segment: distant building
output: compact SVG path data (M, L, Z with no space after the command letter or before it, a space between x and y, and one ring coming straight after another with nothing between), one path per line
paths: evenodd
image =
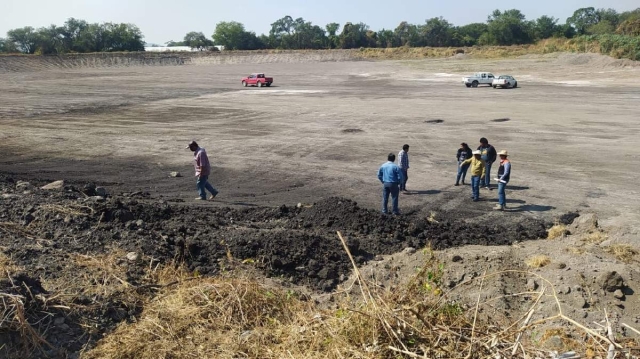
M145 47L145 51L148 52L191 52L206 51L207 49L200 50L196 48L194 48L187 46L151 46L149 47ZM221 51L222 49L223 51L223 46L213 46L216 48Z

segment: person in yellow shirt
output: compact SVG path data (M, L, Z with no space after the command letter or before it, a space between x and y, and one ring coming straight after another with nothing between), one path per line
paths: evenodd
M466 166L470 165L471 177L472 198L474 202L479 201L479 194L480 184L481 180L485 177L486 163L481 157L481 151L477 150L472 152L473 157L460 163L460 166Z

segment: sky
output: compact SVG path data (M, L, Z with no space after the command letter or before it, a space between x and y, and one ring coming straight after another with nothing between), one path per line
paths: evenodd
M562 24L577 9L582 7L613 8L620 12L640 8L640 1L636 0L416 0L244 0L229 1L217 0L0 0L0 37L4 37L7 31L14 28L29 26L36 28L53 24L61 25L70 17L93 22L133 23L141 29L147 43L163 44L171 40L180 41L188 31L199 31L208 36L214 33L216 23L223 21L237 21L243 23L246 29L258 33L268 33L271 23L287 15L297 18L301 17L323 27L328 23L363 22L374 30L393 29L402 21L418 24L429 18L441 16L456 25L463 25L474 22L484 22L493 10L519 9L531 20L544 14L558 18Z

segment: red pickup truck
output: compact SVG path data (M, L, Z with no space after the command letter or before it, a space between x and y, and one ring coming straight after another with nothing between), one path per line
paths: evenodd
M273 78L271 77L266 77L264 73L254 73L242 79L242 84L244 87L251 86L256 86L260 87L265 86L270 87L273 82Z

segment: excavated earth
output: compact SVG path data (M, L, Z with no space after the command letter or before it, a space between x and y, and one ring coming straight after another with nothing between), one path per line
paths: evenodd
M191 270L202 275L215 275L224 270L231 256L236 260L252 263L268 277L277 277L321 291L329 291L350 275L351 264L335 231L341 231L356 262L361 266L380 255L396 253L408 247L421 248L430 244L435 250L471 244L490 245L504 245L543 237L554 221L519 217L516 223L487 223L465 219L460 212L440 212L435 219L429 219L417 212L401 216L385 216L376 211L363 208L350 199L331 197L314 204L240 209L172 204L144 192L124 193L104 197L96 196L94 184L68 183L58 190L39 190L44 183L27 183L0 175L0 232L0 249L21 271L0 282L0 291L26 298L26 313L41 313L40 317L28 318L31 323L39 323L40 327L52 326L43 339L53 346L44 352L53 357L63 357L93 343L123 320L133 321L142 309L142 304L132 305L121 298L123 293L100 296L79 295L71 299L76 308L71 316L62 308L38 311L38 295L49 294L39 279L71 281L78 275L76 267L68 265L72 255L97 256L108 253L115 248L150 258L152 263L128 260L124 255L116 264L126 270L127 276L120 279L135 287L145 288L144 268L153 264L183 264ZM570 222L576 215L568 214L558 220ZM88 329L78 323L91 322L96 326ZM10 342L18 340L9 336L2 339Z

